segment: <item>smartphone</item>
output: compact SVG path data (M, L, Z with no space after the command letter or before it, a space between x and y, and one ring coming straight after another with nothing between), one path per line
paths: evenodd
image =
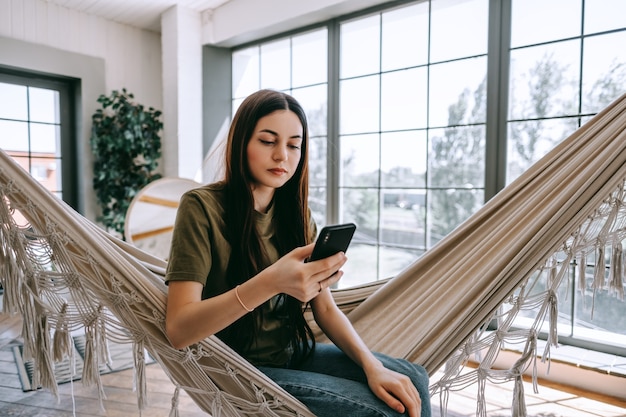
M345 253L346 252L354 234L356 229L356 225L352 223L347 223L345 224L332 225L323 227L317 239L311 256L308 261L313 261L325 258L341 251Z

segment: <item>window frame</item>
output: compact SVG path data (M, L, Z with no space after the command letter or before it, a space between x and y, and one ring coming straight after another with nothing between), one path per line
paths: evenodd
M76 101L77 81L71 78L15 69L0 65L0 82L25 86L54 90L59 93L59 105L60 149L59 156L61 175L61 188L60 192L63 200L76 210L78 206L78 174L76 128ZM30 165L31 158L29 149L28 157Z

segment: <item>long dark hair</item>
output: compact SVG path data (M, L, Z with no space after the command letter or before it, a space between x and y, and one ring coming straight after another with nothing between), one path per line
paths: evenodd
M274 241L280 257L295 248L311 242L311 236L308 201L308 126L305 111L291 95L272 90L260 90L246 98L239 107L232 121L227 141L224 182L225 198L225 221L231 252L226 279L231 288L246 281L268 266L269 262L258 233L254 219L254 203L251 185L253 180L246 156L246 150L259 119L279 110L289 110L296 114L300 120L303 130L300 161L292 178L275 192L273 203L274 207L274 216L281 221L274 221L275 229ZM281 300L277 305L281 316L285 317L290 328L289 343L294 353L293 360L301 360L307 357L314 347L313 334L303 315L303 302L285 294L280 294ZM244 354L253 344L256 337L256 324L262 309L255 309L218 334L223 340L240 353Z

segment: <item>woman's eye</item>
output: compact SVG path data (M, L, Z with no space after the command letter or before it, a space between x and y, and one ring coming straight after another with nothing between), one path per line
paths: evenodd
M275 142L271 141L260 139L260 142L265 145L271 145Z
M295 150L299 150L300 148L300 146L298 145L289 145L290 148Z

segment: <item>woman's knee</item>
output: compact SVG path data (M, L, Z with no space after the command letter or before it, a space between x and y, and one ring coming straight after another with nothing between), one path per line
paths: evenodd
M427 372L423 366L416 364L404 359L391 357L387 355L375 352L375 356L381 361L386 368L402 373L421 383L428 385L428 381L429 377Z

